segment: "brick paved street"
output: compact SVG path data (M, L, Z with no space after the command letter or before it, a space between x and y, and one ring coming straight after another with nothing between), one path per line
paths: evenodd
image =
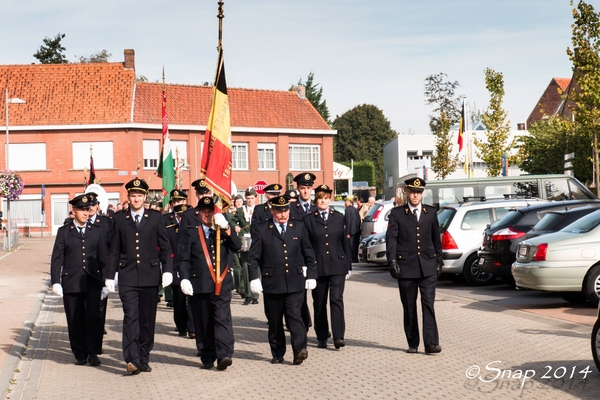
M64 312L60 299L48 292L42 304L24 354L13 366L4 341L1 353L7 360L2 366L0 388L7 389L6 399L190 399L203 398L336 399L345 398L368 399L482 399L596 399L600 390L600 375L594 365L590 350L590 326L472 300L438 290L436 309L443 352L437 355L407 354L402 325L402 315L397 287L385 271L360 268L347 282L345 297L347 323L346 348L335 350L331 342L328 349L317 349L314 331L309 331L309 357L301 366L293 365L290 345L283 365L272 365L267 339L267 327L262 304L243 306L241 298L235 294L232 306L236 343L233 365L225 371L200 370L193 340L176 336L171 312L162 301L159 305L155 347L151 355L152 372L133 376L126 375L121 350L121 305L115 293L110 297L102 367L73 366L74 358L69 349ZM37 294L48 282L38 277L42 265L48 271L52 239L29 239L23 241L23 247L0 260L2 278L2 327L7 307L14 307L20 299L12 299L8 304L5 294L6 265L15 270L21 265L38 264L29 274L37 279L21 277L28 290L19 294L33 308ZM580 372L588 367L591 372L585 376ZM468 380L467 373L478 377ZM496 377L501 369L505 377ZM25 318L31 313L20 311Z

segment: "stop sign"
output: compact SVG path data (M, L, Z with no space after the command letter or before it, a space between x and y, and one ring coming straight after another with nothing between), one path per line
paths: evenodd
M269 184L267 182L263 180L258 180L254 185L254 189L257 193L258 194L265 194L264 188Z

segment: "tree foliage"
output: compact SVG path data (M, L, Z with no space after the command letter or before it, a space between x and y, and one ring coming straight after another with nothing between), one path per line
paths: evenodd
M33 56L37 59L43 64L57 64L68 63L68 61L63 53L67 49L61 45L61 41L66 35L59 32L56 37L52 39L47 37L46 36L43 40L44 43Z
M103 50L95 52L88 56L80 56L78 59L80 63L107 63L109 58L113 55L110 53L105 49L103 49Z
M330 114L326 102L323 98L323 88L318 86L320 85L314 82L314 72L309 72L306 82L303 83L301 78L297 84L305 87L305 93L306 97L319 113L326 122L331 126L330 118Z
M516 156L516 161L520 168L532 174L548 174L563 173L564 169L564 154L568 152L569 144L569 140L572 136L572 126L571 122L560 117L552 117L542 119L532 124L529 128L529 136L520 136L517 140L519 150Z
M459 155L452 156L454 143L453 136L450 132L452 125L460 120L460 98L455 97L455 90L459 85L458 81L451 82L446 80L447 76L444 72L428 76L425 80L425 92L426 104L430 105L434 105L434 115L430 115L429 127L435 138L435 153L432 160L432 169L438 179L444 179L450 174L456 170L459 164Z
M485 141L475 136L473 139L477 156L486 163L486 170L489 177L498 176L502 173L502 156L506 154L510 162L509 152L512 146L508 143L507 144L510 131L510 124L507 120L507 113L502 107L503 97L505 93L502 73L496 71L490 68L485 68L485 77L486 87L490 94L490 102L487 109L481 116L482 122L486 128L486 136Z
M390 123L379 108L373 105L364 104L355 107L333 120L333 127L338 131L334 138L334 159L339 162L354 160L355 161L372 161L375 166L375 184L379 193L383 193L383 147L396 137L397 133L391 129Z
M353 182L366 181L370 185L375 185L375 165L372 161L368 161L357 161L353 163Z

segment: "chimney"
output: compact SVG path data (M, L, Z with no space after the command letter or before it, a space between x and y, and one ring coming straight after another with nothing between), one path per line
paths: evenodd
M297 94L299 98L304 99L306 98L305 89L305 87L300 85L298 86L294 86L293 89Z
M517 130L522 131L526 130L525 127L525 123L517 123Z
M135 53L133 49L125 49L124 52L124 68L127 69L133 69L135 72Z

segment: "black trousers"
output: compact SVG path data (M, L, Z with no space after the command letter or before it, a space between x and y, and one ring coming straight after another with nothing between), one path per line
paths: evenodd
M177 329L180 334L186 334L188 331L188 313L186 301L186 295L182 293L179 284L172 284L172 292L173 312L174 322Z
M213 293L198 293L190 297L190 304L192 308L196 337L196 344L203 364L210 364L225 357L232 358L234 349L234 339L230 307L231 299L231 290L222 290L218 297Z
M361 238L361 233L359 232L350 237L349 239L351 251L351 261L354 262L359 262L358 257L358 249L360 244Z
M425 346L433 346L439 344L438 330L434 310L435 292L437 280L437 275L415 279L399 279L398 283L404 316L404 328L409 347L418 347L420 341L416 302L418 292L420 292L423 318L423 341Z
M158 296L158 286L148 287L135 287L119 285L119 294L124 311L122 342L124 359L126 363L130 362L138 366L148 364L150 351L153 349Z
M100 354L103 330L102 332L100 325L101 318L100 309L100 302L101 288L100 283L88 277L87 287L87 291L79 293L65 293L63 297L63 302L67 321L70 345L71 349L77 360L86 359L88 355L95 355Z
M290 331L292 348L294 355L307 347L307 329L301 317L301 310L306 291L281 294L271 294L263 293L263 298L265 311L268 321L268 339L273 357L282 358L286 351L285 333L283 323L283 317L286 316L286 323Z
M317 278L317 287L312 291L314 312L314 325L318 341L326 341L328 337L329 329L327 314L327 306L328 294L330 308L332 333L334 339L344 339L345 325L343 295L345 284L345 275L332 275Z

